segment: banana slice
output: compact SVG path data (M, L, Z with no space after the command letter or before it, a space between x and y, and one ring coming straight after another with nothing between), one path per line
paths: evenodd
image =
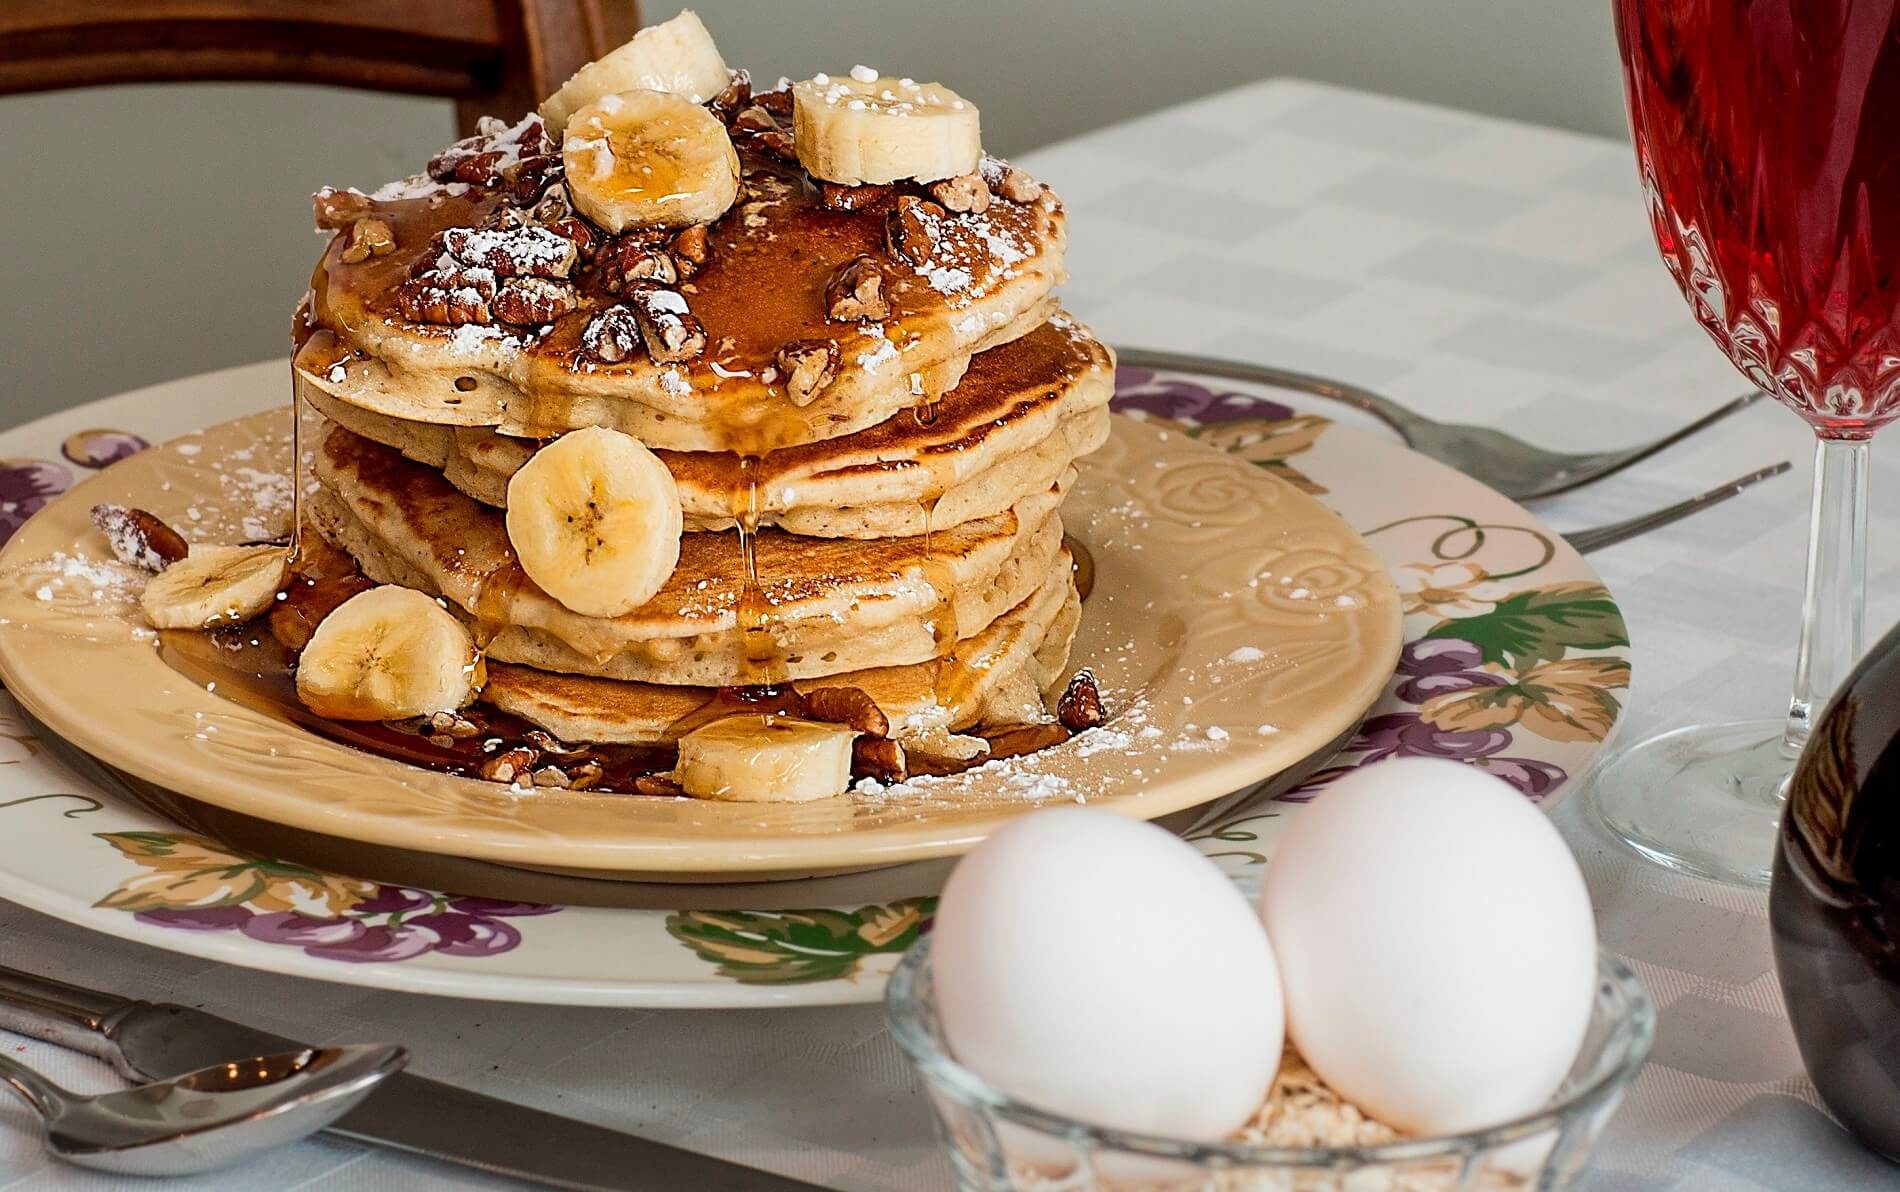
M714 800L741 802L801 802L837 796L848 789L855 731L839 725L779 715L743 714L717 720L683 736L678 743L679 757L675 778L689 796Z
M628 42L582 68L538 108L549 134L558 137L578 110L609 94L634 90L672 92L699 104L719 94L728 85L730 74L709 32L694 12L686 9L670 20L641 30Z
M907 179L927 182L975 172L982 155L978 108L940 84L878 76L861 66L844 79L821 75L793 86L795 148L800 163L815 177L843 184L887 183Z
M295 683L300 700L316 714L336 720L379 720L402 719L458 709L471 701L478 689L483 669L471 635L457 618L421 591L386 584L361 593L342 603L319 623L298 660Z
M564 606L584 616L615 617L645 603L666 583L678 560L683 521L678 492L671 473L642 443L622 432L596 427L570 432L540 450L514 474L508 485L506 520L507 535L527 576Z
M187 556L162 570L146 584L140 604L152 626L162 629L202 629L243 621L270 609L288 576L289 550L279 546L193 546Z
M614 233L638 226L684 227L716 220L736 199L739 175L738 157L723 123L707 109L665 92L636 90L609 94L575 113L562 141L566 177L575 206L590 219Z

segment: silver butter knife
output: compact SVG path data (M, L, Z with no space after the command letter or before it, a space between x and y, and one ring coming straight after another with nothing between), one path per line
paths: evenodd
M464 1090L405 1072L391 1077L360 1106L327 1128L329 1132L358 1141L415 1153L514 1178L581 1190L694 1189L704 1192L813 1192L818 1186ZM128 1078L163 1079L240 1056L279 1052L304 1045L189 1007L131 1000L70 985L0 966L0 1027L106 1060Z

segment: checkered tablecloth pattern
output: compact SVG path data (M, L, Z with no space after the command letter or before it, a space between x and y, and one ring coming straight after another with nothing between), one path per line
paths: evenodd
M1062 192L1074 219L1068 304L1112 342L1224 355L1326 374L1377 388L1434 416L1495 424L1552 445L1608 448L1659 434L1746 387L1699 331L1655 258L1626 145L1290 80L1270 80L1101 131L1024 159ZM409 1043L426 1075L846 1189L948 1187L923 1101L875 1007L698 1013L500 1006L376 992L239 970L101 937L0 905L0 956L7 963L140 997L188 1002L309 1040L391 1038ZM1673 876L1635 861L1592 827L1584 799L1575 796L1555 814L1589 877L1605 944L1631 960L1661 1007L1656 1052L1603 1141L1585 1187L1601 1192L1900 1187L1900 1170L1858 1149L1826 1118L1802 1073L1773 974L1764 897ZM1620 740L1699 719L1778 715L1791 672L1806 521L1810 441L1792 414L1760 406L1638 470L1540 509L1559 529L1599 524L1662 505L1780 458L1798 470L1700 518L1595 557L1631 623L1636 680ZM198 1188L318 1189L476 1187L496 1182L339 1142L305 1142ZM49 1165L24 1106L0 1100L0 1188L150 1188ZM1900 615L1900 476L1888 455L1875 454L1871 625L1882 629ZM0 1044L80 1089L113 1087L104 1066L3 1034Z

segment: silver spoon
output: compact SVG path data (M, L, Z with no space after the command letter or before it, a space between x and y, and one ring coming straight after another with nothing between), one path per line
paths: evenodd
M0 1081L12 1087L40 1112L46 1123L48 1147L56 1157L85 1167L129 1175L179 1175L199 1173L237 1162L255 1152L306 1137L341 1117L408 1061L406 1049L396 1045L371 1044L291 1051L216 1065L173 1078L95 1096L73 1094L9 1057L0 1054Z

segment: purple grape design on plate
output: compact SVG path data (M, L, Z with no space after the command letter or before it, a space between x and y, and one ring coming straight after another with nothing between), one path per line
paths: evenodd
M36 459L0 460L0 543L5 542L31 516L73 484L73 474L66 466L52 461Z
M1245 418L1282 420L1294 417L1296 412L1290 407L1262 396L1234 390L1217 390L1198 382L1174 375L1161 375L1150 369L1131 366L1117 366L1112 408L1123 413L1137 412L1188 423L1205 424Z

